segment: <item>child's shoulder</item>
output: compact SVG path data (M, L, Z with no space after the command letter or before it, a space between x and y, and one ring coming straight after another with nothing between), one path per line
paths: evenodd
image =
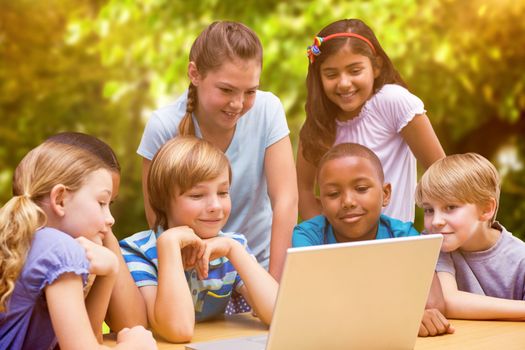
M218 234L218 236L230 238L235 240L240 243L244 246L247 246L248 242L247 239L244 234L240 233L232 232L224 232L220 231Z
M316 216L311 218L303 221L297 225L295 226L300 228L309 229L323 229L327 224L327 220L325 216L323 215L318 215Z
M408 97L415 96L409 90L402 86L397 84L385 84L375 95L376 99L383 101L397 101L401 97Z
M257 102L268 103L280 103L280 99L273 93L269 91L257 90L256 93L256 104Z
M153 112L152 119L155 118L162 120L166 119L167 120L171 120L176 119L174 120L182 119L186 112L187 98L187 91L186 91L178 97L175 101L172 101L158 108Z
M515 236L510 232L502 225L498 222L494 222L492 226L494 228L500 231L501 232L501 236L500 240L504 245L508 245L513 246L517 249L521 250L524 254L525 252L525 242L519 238Z
M89 264L84 248L71 236L66 233L56 229L48 227L44 227L36 231L32 243L26 262L23 274L24 278L29 278L34 281L39 281L32 287L36 287L39 282L43 284L38 286L41 289L46 283L50 284L64 272L72 272L78 275L82 275L84 284L87 280L87 277Z
M380 223L379 228L378 237L381 236L383 230L387 230L389 231L384 233L390 236L395 237L416 236L420 234L414 227L412 222L405 222L388 216L383 214L380 215L379 222Z
M83 252L83 249L76 241L73 237L66 233L54 228L48 227L44 227L36 231L32 243L32 248L38 248L42 247L48 250L55 249L64 249L62 250L77 249Z
M146 230L138 232L119 241L120 247L127 247L135 249L148 249L148 247L155 246L157 239L157 235L154 231L150 229L151 230Z
M325 244L325 234L329 234L330 230L330 224L324 215L319 215L307 220L306 220L295 226L292 237L292 247L302 247L316 245Z
M277 111L284 110L281 100L276 95L271 92L267 91L257 90L256 95L255 101L253 107L246 114L256 114L271 115L276 112ZM241 118L241 122L245 118ZM273 113L268 113L272 111Z

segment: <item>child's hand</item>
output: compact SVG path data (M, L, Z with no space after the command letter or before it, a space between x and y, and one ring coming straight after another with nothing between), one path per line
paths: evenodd
M188 269L194 267L197 261L202 255L204 253L205 247L203 240L195 234L195 232L189 226L179 226L167 230L159 237L159 243L168 240L176 241L176 242L181 250L181 255L184 269Z
M444 334L450 334L454 333L455 329L449 322L441 313L438 309L425 309L422 320L420 326L418 336L422 337L433 336Z
M91 241L84 237L78 237L76 240L85 250L87 258L90 264L89 268L89 272L96 275L103 276L114 274L118 273L118 260L116 256L112 251L105 247L97 244Z
M156 342L153 337L151 331L147 330L142 326L136 326L130 329L128 328L124 328L117 334L117 344L122 343L126 343L126 345L132 346L136 349L145 350L158 349Z
M110 228L109 231L105 234L103 239L102 240L102 245L109 248L116 245L118 248L118 240Z
M196 266L197 272L199 279L204 279L208 277L209 262L220 257L227 256L230 252L233 246L237 242L232 239L227 237L214 237L204 240L205 248L204 252L198 261Z

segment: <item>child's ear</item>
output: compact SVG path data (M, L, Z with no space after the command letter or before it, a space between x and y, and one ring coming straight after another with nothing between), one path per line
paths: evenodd
M188 76L191 82L194 86L198 86L201 79L201 76L194 61L190 61L188 67Z
M479 206L480 210L480 221L489 221L494 215L497 208L496 207L496 201L494 198L490 198L490 200L485 203L484 204Z
M383 199L382 206L385 207L389 204L391 197L391 185L390 183L386 183L384 184L383 185Z
M67 190L65 186L61 184L58 184L53 187L50 193L50 202L49 206L53 213L61 217L65 215L65 205L64 207L65 198L67 194Z

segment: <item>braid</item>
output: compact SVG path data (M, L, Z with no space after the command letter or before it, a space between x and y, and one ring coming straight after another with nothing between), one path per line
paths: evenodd
M179 134L182 136L190 135L195 136L195 127L193 123L192 115L195 109L197 102L197 89L191 82L188 89L187 99L186 112L184 116L179 125Z

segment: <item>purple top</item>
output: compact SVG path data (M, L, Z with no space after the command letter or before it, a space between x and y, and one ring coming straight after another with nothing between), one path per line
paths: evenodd
M35 232L33 240L25 264L19 277L16 282L14 291L7 304L7 312L0 314L0 349L53 349L56 344L56 338L52 325L45 298L44 290L46 286L51 284L64 273L72 272L82 276L84 286L87 282L89 263L86 258L84 248L69 235L55 229L46 227Z
M525 300L525 243L511 234L496 221L492 227L502 232L495 245L484 251L471 252L456 250L449 253L440 253L436 269L437 272L447 272L453 275L457 282L458 290L493 297L516 300Z

